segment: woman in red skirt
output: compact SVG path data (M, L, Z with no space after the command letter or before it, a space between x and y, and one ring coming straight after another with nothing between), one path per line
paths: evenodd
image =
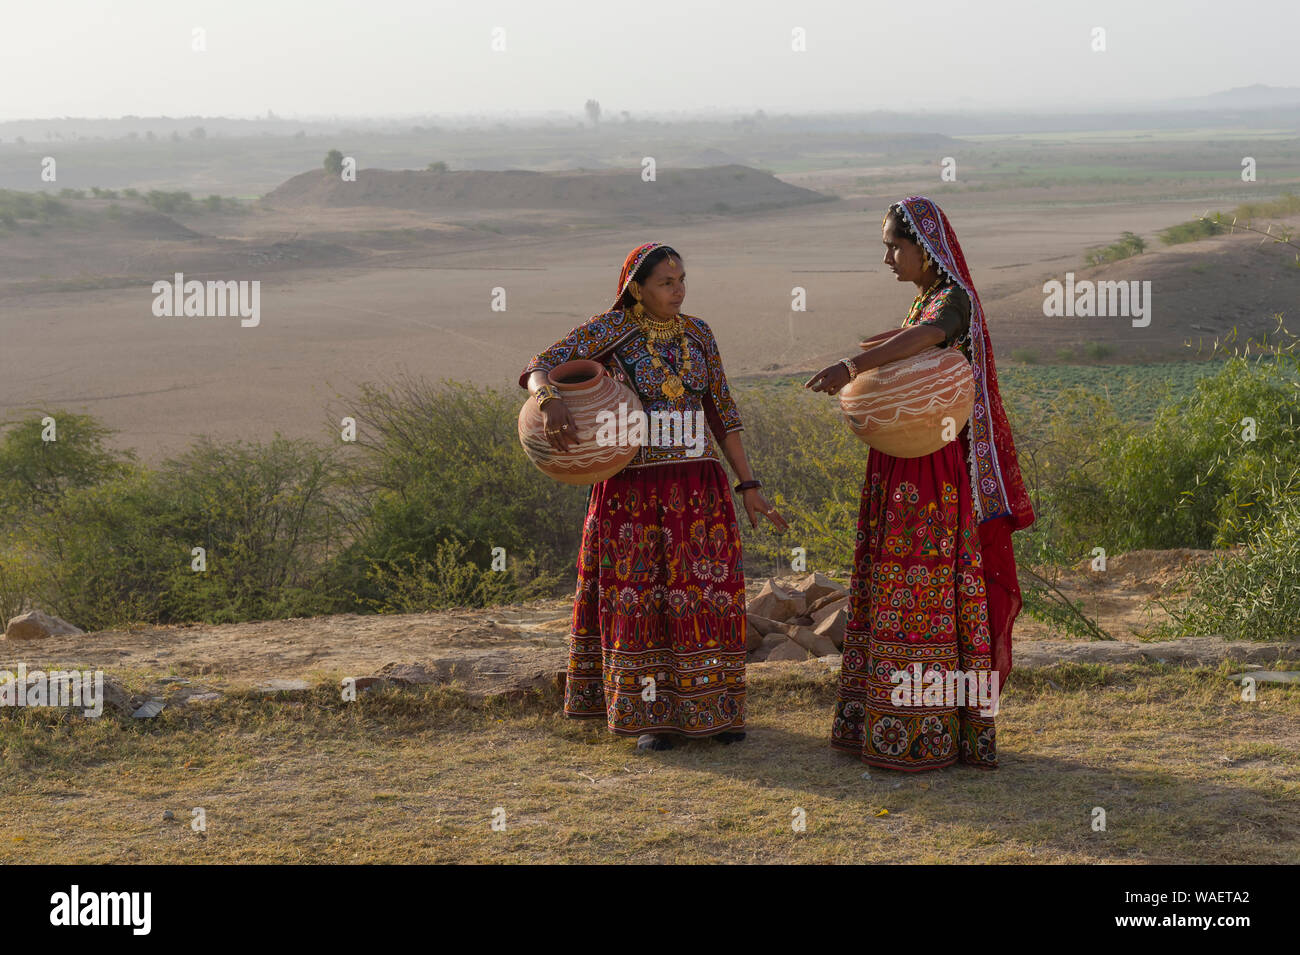
M927 198L914 195L890 207L882 226L884 261L901 282L914 283L920 291L901 327L868 340L877 344L822 370L805 387L833 395L862 371L912 356L927 348L958 346L971 365L976 393L971 419L955 440L923 458L897 458L872 448L868 457L857 530L850 603L831 744L875 766L911 771L939 768L960 762L996 769L995 704L1011 668L1011 630L1022 603L1009 534L1034 522L999 392L991 343L980 303L960 247L945 214Z
M686 290L681 255L659 243L647 243L627 255L612 308L586 322L528 362L519 380L541 405L548 441L560 452L569 449L575 425L557 390L548 384L547 371L573 359L593 359L640 397L645 413L678 413L702 425L689 443L685 428L641 449L625 470L591 488L580 552L565 695L567 717L605 717L611 733L638 736L638 748L668 749L675 734L735 742L745 737L745 595L740 535L728 482L710 432L741 482L737 486L752 527L763 514L781 531L787 526L760 493L743 449L740 414L730 394L719 351L708 324L679 312Z

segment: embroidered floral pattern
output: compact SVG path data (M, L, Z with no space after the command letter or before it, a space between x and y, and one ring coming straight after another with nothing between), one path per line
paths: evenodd
M957 441L923 458L897 459L873 449L869 454L858 523L853 574L837 704L832 723L832 746L856 752L869 764L909 770L937 768L961 759L978 765L996 766L993 719L980 717L978 700L967 706L950 706L947 699L907 699L908 705L896 705L893 696L897 671L987 673L991 670L987 599L974 510Z
M745 596L739 530L724 472L717 463L704 462L624 471L593 487L579 560L565 699L566 716L605 717L612 732L632 735L665 728L699 736L744 727L745 710ZM653 698L646 697L646 686L653 681Z

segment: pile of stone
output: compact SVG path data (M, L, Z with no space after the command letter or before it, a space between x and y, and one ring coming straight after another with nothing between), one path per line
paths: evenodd
M783 584L770 577L757 595L747 600L748 662L796 660L839 654L842 650L845 630L849 613L848 589L823 574L815 572L803 578Z

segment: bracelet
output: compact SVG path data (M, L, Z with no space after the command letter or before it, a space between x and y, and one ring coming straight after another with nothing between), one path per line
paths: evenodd
M759 488L762 487L761 481L755 480L750 480L748 481L743 481L737 484L734 489L736 493L739 493L749 489Z
M859 371L851 358L846 357L840 360L840 363L844 365L848 371L850 381L854 380L860 372Z
M558 399L562 397L558 389L554 385L546 384L539 387L533 394L539 409L544 406L546 402L554 399Z

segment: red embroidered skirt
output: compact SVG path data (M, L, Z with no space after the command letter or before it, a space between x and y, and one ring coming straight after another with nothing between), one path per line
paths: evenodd
M831 735L831 746L856 753L870 765L910 771L938 768L960 761L988 768L996 768L995 731L990 684L997 681L992 658L988 604L978 528L962 446L958 440L922 458L897 458L871 449L862 494L841 673Z
M745 727L745 597L740 535L726 475L716 460L627 469L592 487L579 558L565 699L567 717L605 717L612 733L629 735L670 731L698 737Z

